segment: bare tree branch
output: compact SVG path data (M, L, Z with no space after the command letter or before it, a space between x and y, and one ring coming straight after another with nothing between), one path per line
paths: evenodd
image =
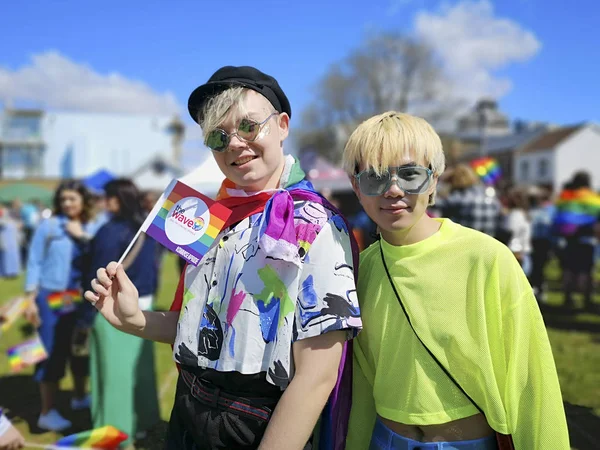
M445 76L441 63L437 60L432 50L423 43L409 37L395 33L383 33L367 38L360 47L354 50L342 60L332 65L317 87L317 96L305 112L298 138L300 149L308 148L333 161L338 161L347 138L353 129L366 118L390 110L407 112L425 117L433 123L448 120L460 105L460 100L450 96L450 84Z

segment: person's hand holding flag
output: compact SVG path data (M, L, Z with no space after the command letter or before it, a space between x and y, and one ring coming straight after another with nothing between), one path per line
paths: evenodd
M137 289L125 272L122 265L115 262L110 262L106 268L99 268L96 273L97 277L92 280L91 284L93 291L88 290L84 293L84 297L94 305L97 309L106 319L113 326L124 331L133 332L139 331L143 329L146 321L138 303L139 298Z

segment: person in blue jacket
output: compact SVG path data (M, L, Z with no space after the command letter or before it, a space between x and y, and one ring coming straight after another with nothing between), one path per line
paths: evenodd
M92 197L84 185L77 181L65 181L57 188L54 198L54 214L39 225L33 235L29 250L25 282L25 296L31 301L25 316L38 328L39 335L49 357L36 366L34 378L40 385L41 403L41 412L37 425L43 429L57 431L69 428L72 424L55 409L55 398L59 381L64 377L67 360L73 374L75 393L71 403L72 410L89 408L89 398L85 395L89 361L87 357L72 355L72 345L78 307L82 307L82 275L91 240L100 225L94 218Z
M154 363L153 343L131 335L122 333L111 326L102 316L98 316L94 307L88 302L86 312L81 321L91 327L90 342L90 381L92 397L91 408L93 427L97 428L111 424L131 437L125 444L129 444L160 420ZM128 179L122 178L110 181L104 186L107 212L113 217L98 231L91 244L90 261L85 279L86 289L91 289L91 282L98 268L106 266L109 262L120 258L136 234L146 215L141 206L141 197L134 183ZM139 305L142 310L152 310L153 298L157 288L158 272L157 242L141 233L123 262L123 267L139 292Z

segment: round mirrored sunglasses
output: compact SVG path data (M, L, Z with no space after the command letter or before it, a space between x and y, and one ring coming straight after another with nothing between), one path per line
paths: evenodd
M205 145L215 152L224 152L228 147L232 137L236 136L241 140L245 142L251 142L255 141L270 118L279 114L277 111L269 115L266 119L261 122L257 122L248 118L244 118L240 120L235 131L231 133L228 133L223 130L218 128L208 133L205 140Z

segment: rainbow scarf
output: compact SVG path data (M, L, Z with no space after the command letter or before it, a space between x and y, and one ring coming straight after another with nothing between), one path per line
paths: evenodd
M54 292L48 295L47 300L51 310L55 312L63 312L66 310L72 310L74 307L74 305L82 302L82 296L79 290L74 289L58 292Z
M120 443L125 441L129 436L112 426L108 425L103 427L77 433L59 439L54 445L57 447L82 447L98 449L117 449Z
M471 162L471 166L483 182L484 184L488 185L492 185L496 183L500 178L502 173L499 164L494 158L488 157L477 159Z
M556 212L553 224L554 228L558 234L567 237L574 236L581 228L593 226L600 219L600 196L593 191L587 188L580 188L582 189L572 190L566 189L562 191L556 205Z
M316 202L335 212L340 212L313 188L311 183L305 179L305 174L296 159L288 155L280 184L283 188L251 194L236 190L233 181L226 179L222 184L216 200L233 211L226 223L224 229L251 215L264 211L259 229L259 243L274 259L282 259L297 265L301 264L298 248L302 243L298 242L294 221L294 200L300 200ZM318 449L323 450L344 450L351 405L352 377L352 341L347 341L344 345L336 384L322 413ZM351 227L345 218L340 214L348 230L351 242L355 279L357 280L359 261L358 245L351 231ZM180 311L183 300L183 280L186 272L184 269L170 311Z

